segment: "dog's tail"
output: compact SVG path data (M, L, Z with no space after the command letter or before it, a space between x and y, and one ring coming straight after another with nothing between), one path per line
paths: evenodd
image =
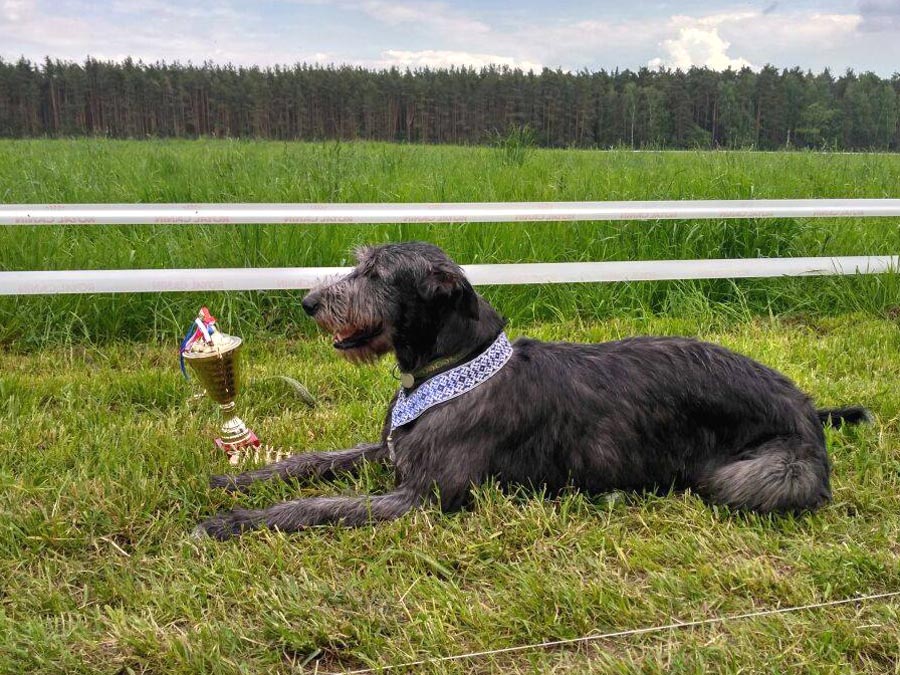
M819 419L824 426L829 426L837 429L845 424L850 425L854 425L862 423L869 423L873 421L872 413L864 407L843 407L842 408L820 409L817 412Z

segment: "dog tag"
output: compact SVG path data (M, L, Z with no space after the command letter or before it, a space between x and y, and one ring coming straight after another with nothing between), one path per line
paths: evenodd
M405 388L409 389L414 385L415 381L413 374L409 373L401 373L400 379L401 385Z

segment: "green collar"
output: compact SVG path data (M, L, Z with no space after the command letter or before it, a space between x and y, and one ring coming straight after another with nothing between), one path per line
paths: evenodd
M426 378L451 365L455 365L463 360L468 354L468 352L459 352L450 356L441 358L430 363L411 373L402 372L400 375L400 381L402 386L407 389L412 388L415 382Z

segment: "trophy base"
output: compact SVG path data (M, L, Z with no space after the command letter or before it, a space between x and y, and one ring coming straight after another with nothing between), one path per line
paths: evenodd
M239 442L231 442L227 441L222 438L217 438L213 441L217 447L227 453L231 453L248 447L258 448L261 443L256 435L250 430L246 439Z
M241 463L246 451L249 449L255 451L259 449L261 444L258 438L251 431L249 438L245 441L238 443L230 443L225 441L221 438L216 438L214 441L216 447L223 451L227 455L230 464L236 465Z
M234 416L221 426L222 437L215 439L215 445L228 455L230 463L235 464L239 463L242 451L247 448L259 448L261 444L258 438L239 417Z

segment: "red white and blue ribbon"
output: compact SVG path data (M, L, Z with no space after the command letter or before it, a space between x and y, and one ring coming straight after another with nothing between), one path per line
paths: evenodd
M212 344L212 334L216 332L216 320L210 313L207 307L202 307L198 316L187 332L181 344L179 352L180 358L180 365L183 375L187 378L187 374L184 361L184 354L190 350L194 343L201 339L208 344Z

